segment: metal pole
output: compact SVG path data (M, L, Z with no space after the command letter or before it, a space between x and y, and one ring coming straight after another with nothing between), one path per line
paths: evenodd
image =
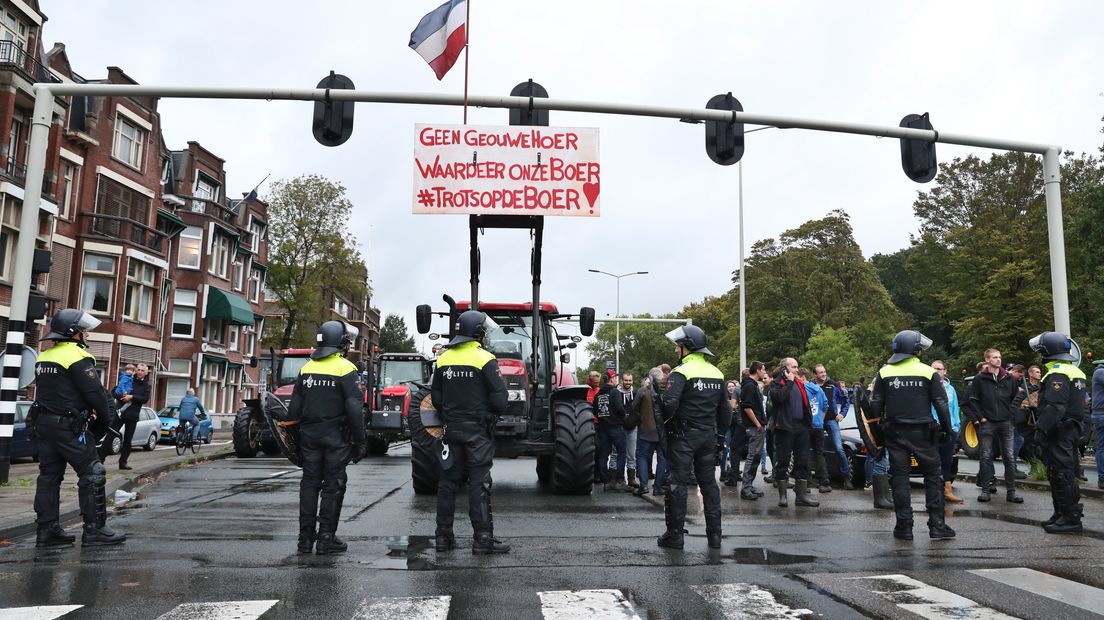
M615 372L619 375L620 373L619 360L619 342L620 320L615 325ZM617 292L616 311L617 318L621 318L619 307L619 287L621 276L616 276L616 281L617 283L616 288Z
M1044 154L1044 178L1047 213L1049 246L1052 286L1052 299L1056 331L1072 337L1070 322L1061 200L1060 149L1055 147L1047 150Z
M738 164L738 186L739 206L738 210L739 226L739 316L740 362L741 373L747 367L746 342L745 287L744 227L744 205L743 198L742 159Z
M53 94L48 88L38 86L33 114L28 151L27 171L19 234L15 247L13 276L8 330L4 355L3 374L0 384L0 482L8 482L10 459L10 446L13 434L15 407L17 397L22 348L26 339L26 321L31 281L31 267L39 225L39 216L49 130L52 118Z

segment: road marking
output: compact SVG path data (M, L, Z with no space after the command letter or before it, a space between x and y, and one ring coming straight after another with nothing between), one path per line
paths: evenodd
M252 601L231 601L181 604L169 612L159 617L158 620L194 620L199 617L208 620L248 620L258 618L279 601L277 600L254 600Z
M366 620L370 619L387 620L404 620L415 618L422 620L444 620L448 617L451 596L434 596L432 597L411 597L407 598L393 597L384 597L373 599L364 599L351 620Z
M284 475L295 472L300 471L299 469L291 469L289 470L278 471L267 475L266 477L275 477Z
M57 606L42 606L0 609L0 620L52 620L63 616L82 607L82 605L61 605Z
M720 609L726 620L748 620L778 618L802 618L814 615L810 609L794 609L776 601L773 594L769 591L748 583L734 583L732 584L710 584L690 586L692 590L716 608Z
M980 569L967 572L1047 598L1080 608L1098 614L1104 614L1104 590L1031 569L1019 567L1000 569Z
M543 618L550 620L580 620L613 619L641 620L632 605L620 590L610 589L592 589L588 590L570 590L537 592L541 600Z
M871 591L896 604L898 607L929 620L1015 620L1014 616L1009 616L991 608L983 606L972 600L900 574L850 578L854 579L869 580Z

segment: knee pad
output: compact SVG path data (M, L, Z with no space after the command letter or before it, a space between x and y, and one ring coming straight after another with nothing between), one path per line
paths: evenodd
M346 487L347 479L343 477L337 477L323 480L323 491L333 493L337 493L344 494Z
M79 477L78 482L78 486L104 486L106 482L106 469L102 463L97 461L92 466L89 472L85 475Z

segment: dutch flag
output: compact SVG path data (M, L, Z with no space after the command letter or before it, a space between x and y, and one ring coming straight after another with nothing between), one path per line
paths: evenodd
M411 35L409 46L425 59L434 71L439 81L455 63L467 42L466 27L466 17L467 9L466 0L449 0L423 17Z

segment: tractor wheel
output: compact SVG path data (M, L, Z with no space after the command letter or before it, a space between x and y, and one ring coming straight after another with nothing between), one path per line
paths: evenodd
M972 459L977 459L980 452L980 436L977 423L972 421L964 421L960 428L959 439L959 444L965 456Z
M592 406L584 400L567 399L554 402L553 406L555 442L550 484L552 492L556 494L588 494L592 491L595 462L595 430Z
M428 409L432 408L432 404L429 390L420 390L412 397L407 417L411 435L411 471L413 486L415 494L420 495L436 494L440 476L440 466L435 451L436 441L426 430L421 421L421 411L423 407Z
M368 441L368 450L367 454L370 456L381 456L386 454L388 450L390 442L384 439L372 437Z
M251 458L255 456L260 448L259 436L261 427L254 417L251 409L245 406L237 411L234 421L232 435L232 439L235 455L239 458Z
M546 486L551 483L552 472L554 465L554 455L541 454L537 456L536 465L536 470L538 482L541 486Z

